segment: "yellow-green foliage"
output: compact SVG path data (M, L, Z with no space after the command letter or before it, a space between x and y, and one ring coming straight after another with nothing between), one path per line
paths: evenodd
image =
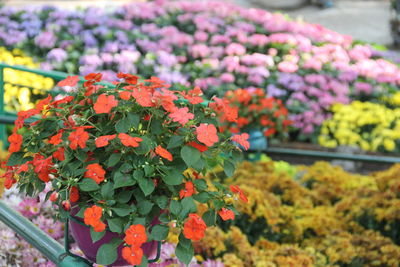
M339 267L352 266L399 266L400 252L400 235L397 231L400 227L400 165L396 165L384 172L375 173L369 176L348 173L339 167L333 166L325 162L319 162L310 167L298 165L295 176L282 171L282 165L266 160L254 163L245 162L237 170L233 178L225 179L218 170L211 176L213 180L217 174L223 182L237 185L248 195L249 203L239 205L238 210L240 214L234 222L225 224L220 228L209 229L208 234L198 245L197 250L204 255L220 257L227 266L272 266L276 267L287 266L335 266ZM285 166L291 173L292 168ZM275 167L281 168L278 172Z
M323 123L320 135L318 139L320 145L327 147L333 148L339 145L357 146L365 150L375 151L379 150L386 151L399 151L398 143L400 140L400 108L391 109L383 105L367 102L355 101L348 105L337 104L332 107L333 117Z
M54 82L51 78L47 78L36 74L6 68L4 71L5 87L4 100L6 105L5 107L7 111L16 111L34 108L34 103L36 99L41 98L46 94L46 92L53 88ZM8 51L5 47L0 47L0 62L6 63L10 65L20 65L32 68L39 68L39 64L34 62L32 58L26 56L19 49L15 49L12 51Z

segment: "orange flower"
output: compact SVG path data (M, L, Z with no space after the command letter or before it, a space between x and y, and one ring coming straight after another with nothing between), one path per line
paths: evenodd
M18 133L13 133L8 137L8 141L10 144L8 149L9 153L12 153L20 151L23 139L22 135L16 134Z
M125 243L134 247L139 247L144 243L147 241L147 237L146 230L144 226L140 224L136 224L138 225L132 225L126 230L124 239Z
M205 223L202 218L198 215L194 213L190 213L192 214L189 214L189 219L185 222L184 226L183 233L186 238L191 240L194 241L198 241L202 239L204 237L205 231L207 227Z
M139 77L129 74L125 73L121 73L121 72L117 74L117 77L120 79L124 79L125 82L133 85L137 84L138 78Z
M250 147L250 143L248 142L249 134L245 133L244 133L240 135L234 135L231 140L237 143L242 146L245 150L248 150Z
M60 131L59 132L59 133L55 135L50 138L49 143L53 145L57 145L61 143L63 141L61 137L62 137L62 133L64 132Z
M92 163L94 164L90 164L86 167L87 171L84 173L84 177L92 179L98 184L100 184L105 178L106 171L103 169L101 165L97 163Z
M178 122L179 123L183 126L190 120L194 118L194 115L195 114L187 112L190 110L186 107L182 108L180 108L169 114L169 116L174 122Z
M72 186L70 190L69 199L72 202L76 202L78 201L80 197L78 188L76 186Z
M58 198L58 193L57 192L53 192L53 194L52 192L49 198L50 201L52 202L56 202Z
M202 103L204 100L201 96L204 94L200 88L201 87L196 86L195 88L189 91L188 90L188 94L184 96L190 103L194 105Z
M67 78L58 82L57 85L58 86L62 87L67 86L73 87L76 86L79 81L80 80L78 75L74 76L67 76Z
M143 250L139 247L123 247L122 252L122 256L127 262L133 266L137 266L141 264L142 259L143 255Z
M152 93L148 90L144 88L142 88L139 90L138 88L134 88L132 92L132 95L135 99L137 103L143 107L151 107L155 106L155 105L152 100Z
M248 201L247 197L246 196L243 192L239 187L240 186L232 185L231 184L230 188L233 193L237 193L239 194L239 198L244 202L247 203Z
M194 185L193 182L189 181L185 183L185 188L181 190L180 189L179 196L180 194L180 199L182 199L186 197L189 197L193 195L195 191L194 189Z
M260 101L262 106L267 109L273 109L275 103L275 99L272 97L268 98L265 98Z
M171 153L167 150L163 148L159 145L155 148L155 153L160 156L170 161L174 160L173 159L173 157Z
M102 74L100 73L91 73L89 74L84 77L87 81L83 83L84 87L86 87L90 86L97 82L100 82L102 77Z
M118 104L118 102L113 95L108 96L105 94L101 94L97 99L96 103L94 105L94 109L96 113L97 114L106 113L110 113L110 112L112 108L117 106Z
M96 139L95 141L96 147L103 147L108 145L110 140L112 140L116 137L115 133L114 135L109 135L101 136L97 138Z
M54 158L60 161L64 161L65 159L65 148L63 147L59 147L53 154L53 158Z
M46 98L41 100L36 104L36 108L39 112L43 111L44 107L50 104L51 100L52 100L52 96L49 94Z
M199 127L196 128L197 139L202 143L209 147L211 146L219 140L218 138L217 131L216 127L212 124L206 124L202 123Z
M84 213L84 222L85 224L93 227L94 231L99 232L100 232L104 231L106 226L101 220L103 210L101 207L94 205L93 206L86 209Z
M86 143L89 138L89 134L81 127L80 127L75 131L70 133L68 139L70 142L70 148L74 150L76 150L78 146L83 149L84 148L86 147Z
M132 137L127 134L123 133L119 133L118 137L121 141L121 142L124 146L131 147L138 147L140 142L144 140L143 139L138 137Z
M199 150L200 152L204 152L208 150L208 147L197 143L198 142L193 141L186 144L190 146L191 146Z
M276 133L276 129L274 128L270 128L266 130L265 129L264 134L267 138L268 137Z
M234 212L231 210L224 208L222 208L218 213L224 222L225 221L230 220L228 219L234 220L235 216Z
M249 120L247 118L243 117L239 117L237 120L237 126L240 128L244 126L249 124Z

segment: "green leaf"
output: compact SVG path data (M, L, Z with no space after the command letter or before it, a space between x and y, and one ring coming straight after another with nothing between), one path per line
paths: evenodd
M177 216L180 212L182 208L181 204L177 201L176 200L172 200L170 203L170 210L172 214Z
M208 201L211 197L208 192L200 192L199 194L193 195L193 198L197 201L201 203L207 203Z
M120 172L116 172L114 175L114 189L120 188L123 187L131 186L136 184L136 182L133 178L131 174L124 174Z
M225 174L229 177L233 175L235 170L235 165L231 162L227 160L225 160L224 163L224 170Z
M140 143L139 147L135 148L135 150L137 154L141 155L145 154L149 152L151 148L151 139L145 136L141 136L140 139L141 137L143 141L141 142Z
M144 167L145 175L148 177L153 177L154 171L155 170L154 166L150 165L145 165Z
M186 218L189 213L193 213L197 211L197 207L195 202L194 201L192 197L185 197L181 202L182 209L179 215L180 218Z
M174 137L173 135L169 141L167 148L168 149L170 149L178 147L182 145L183 143L183 139L184 137L180 135L174 135Z
M184 177L183 176L180 172L176 170L172 170L171 172L167 173L168 174L162 176L162 180L168 185L179 185L181 184Z
M75 155L76 155L76 159L77 157L81 162L85 162L87 158L87 154L86 152L82 150L78 150Z
M144 172L141 170L136 170L133 172L133 176L136 180L140 180L139 179L144 177Z
M169 227L165 225L157 224L159 225L156 225L152 228L151 235L154 240L159 241L165 240L167 238L169 231Z
M202 217L204 221L208 227L215 225L216 218L216 214L214 210L208 210L208 211L204 213Z
M114 166L119 162L120 162L121 158L121 153L113 153L109 158L107 162L107 166L109 167L113 167Z
M191 240L187 239L182 232L181 234L180 232L179 239L179 244L186 248L190 248L190 247L192 244Z
M133 193L133 191L130 191L127 190L123 191L116 196L116 200L117 199L119 203L126 203L130 201L132 197Z
M96 257L96 263L103 265L110 265L116 261L118 256L117 249L113 244L104 244L98 249Z
M208 187L207 182L203 179L195 179L197 180L193 180L195 181L193 182L195 186L198 191L203 191L207 189Z
M124 117L115 124L115 128L118 133L127 133L132 126L134 126L130 124L130 122L129 117Z
M132 212L135 212L136 210L136 206L132 205L134 204L129 205L125 204L122 204L115 207L112 207L111 210L115 212L118 216L123 217L127 216L128 215Z
M102 238L103 238L106 232L105 230L101 232L98 232L94 231L92 227L90 227L90 233L92 241L92 243L94 243L98 241Z
M201 158L195 162L192 166L196 171L200 172L204 169L205 165L205 160L202 158Z
M159 218L160 222L165 223L169 223L170 221L170 219L168 213L163 213L159 216L158 220Z
M177 257L179 260L187 265L190 263L194 255L194 250L192 245L189 246L191 247L185 247L180 244L178 244L176 248L175 253Z
M146 196L150 195L154 190L155 188L155 184L154 186L153 180L147 177L142 177L137 180L140 188L144 194Z
M123 223L121 219L119 218L115 218L111 219L107 219L108 225L108 226L112 232L121 233L123 229Z
M145 215L149 214L151 210L154 205L154 204L147 200L143 200L145 201L142 201L137 204L138 210L141 215Z
M86 192L94 191L99 189L100 187L95 181L89 178L84 178L78 185L80 190Z
M188 167L190 167L194 165L201 157L201 153L195 148L190 146L184 146L181 150L181 156L184 161Z
M139 125L140 119L139 115L134 113L128 113L127 117L129 122L129 125L135 128L136 129L137 129Z
M168 198L165 196L157 196L155 199L156 204L161 208L159 209L165 209L167 207L168 203Z
M114 184L111 182L106 182L108 183L104 183L101 188L101 195L106 199L112 199L112 198L114 194L114 190L113 188Z
M12 153L7 162L7 166L13 166L22 164L24 153L22 152L16 152Z
M150 129L151 129L152 134L157 135L161 134L162 132L162 124L159 120L155 120L153 119L151 123Z

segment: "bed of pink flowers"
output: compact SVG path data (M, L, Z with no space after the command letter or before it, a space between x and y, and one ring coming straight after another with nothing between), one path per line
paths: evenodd
M270 95L282 99L286 104L299 137L317 133L322 122L331 116L329 108L334 103L348 103L354 100L375 100L392 94L400 85L400 71L397 65L381 57L381 53L369 45L353 41L351 37L342 35L320 26L292 20L281 14L275 14L259 9L247 9L229 3L218 1L163 1L134 3L112 10L93 8L82 10L63 10L52 7L37 9L0 8L0 46L19 47L42 62L42 68L85 74L101 71L106 79L114 80L117 72L137 73L144 76L154 75L170 83L179 83L185 86L199 86L209 95L222 95L226 90L262 88Z

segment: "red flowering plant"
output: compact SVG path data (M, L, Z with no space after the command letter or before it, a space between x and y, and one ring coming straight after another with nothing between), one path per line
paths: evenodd
M244 147L247 141L243 136L225 137L221 130L221 122L216 113L214 104L204 104L201 90L197 87L191 90L176 91L155 76L146 81L129 74L118 74L120 80L112 86L100 86L101 74L89 74L81 87L77 86L78 79L69 77L58 85L77 87L76 94L55 100L50 96L38 103L34 109L19 112L13 133L10 137L9 157L6 163L5 183L8 189L16 182L21 192L34 195L42 190L50 182L53 190L46 196L58 206L58 214L61 219L71 217L71 212L90 228L93 242L102 238L106 231L116 232L121 238L111 244L105 244L98 250L96 261L104 265L112 264L118 258L117 247L123 243L122 257L132 265L144 264L148 261L141 248L145 242L165 240L172 225L182 230L175 253L182 262L189 263L193 255L192 243L201 239L207 227L214 225L219 217L223 220L233 219L236 212L232 204L224 201L227 195L237 195L244 201L248 200L236 185L229 189L216 182L211 190L202 176L209 170L221 164L227 175L232 175L236 164L241 158L241 150L232 142L233 138ZM206 203L209 209L200 216L197 210L197 203ZM160 223L152 223L156 217ZM33 116L36 120L27 122Z
M216 111L221 114L220 118L224 124L223 128L234 134L240 133L249 133L252 131L262 131L265 137L273 138L286 133L291 122L288 118L288 111L283 104L281 100L266 96L264 90L260 89L250 90L239 89L232 91L227 91L225 95L222 99L214 98L214 102L212 105L216 106ZM241 141L240 137L247 136L242 134L241 136L237 135L233 137L233 140L239 143Z

